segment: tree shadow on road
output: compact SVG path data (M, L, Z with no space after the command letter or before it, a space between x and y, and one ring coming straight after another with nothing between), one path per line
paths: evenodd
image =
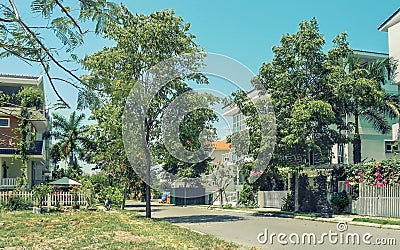
M230 222L235 221L244 220L244 218L236 216L224 215L190 215L188 216L167 217L160 219L158 219L174 223L201 223L220 222Z

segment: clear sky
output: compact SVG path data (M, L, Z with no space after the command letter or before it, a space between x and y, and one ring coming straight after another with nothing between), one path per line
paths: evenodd
M281 1L263 0L249 1L227 0L223 1L209 0L196 1L192 0L128 0L123 2L132 12L148 14L157 10L173 8L178 16L182 16L185 22L191 23L191 31L196 37L196 42L208 52L220 53L232 57L247 66L256 74L262 63L272 59L271 47L279 44L280 39L284 33L293 33L297 31L299 22L316 17L319 23L320 31L325 37L327 44L326 49L330 48L332 39L340 32L348 32L351 47L355 49L383 52L388 52L387 33L377 31L377 27L400 7L397 1L389 0L363 0L338 0L334 1L312 0L297 1L293 0ZM37 75L43 73L38 65L29 66L14 58L0 60L0 73ZM89 36L84 46L78 50L82 56L88 53L92 53L108 43L99 37ZM59 89L63 96L72 104L76 104L76 89L59 82ZM57 99L46 81L47 101L53 105ZM26 5L26 0L15 1L21 6ZM25 10L23 14L29 14Z

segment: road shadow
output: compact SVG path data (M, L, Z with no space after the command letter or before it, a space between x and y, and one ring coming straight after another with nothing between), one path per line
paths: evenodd
M157 220L162 220L167 221L173 223L201 223L220 222L230 222L235 221L244 220L244 218L238 216L224 215L190 215L188 216L167 217L165 217Z

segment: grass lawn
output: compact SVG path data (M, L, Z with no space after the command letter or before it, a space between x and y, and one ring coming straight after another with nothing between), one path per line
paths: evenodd
M221 240L209 235L202 235L171 224L167 222L147 219L137 214L126 211L99 212L93 211L84 211L58 212L43 214L34 214L30 211L19 211L17 212L0 212L0 249L11 247L17 249L132 249L238 249L238 246Z
M385 225L400 225L400 218L354 218L353 221L362 222L375 223Z

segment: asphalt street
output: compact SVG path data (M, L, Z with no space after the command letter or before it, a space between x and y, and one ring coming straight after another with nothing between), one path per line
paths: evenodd
M218 210L189 206L185 207L157 204L153 204L152 209L152 218L168 221L174 224L185 227L200 233L210 234L227 241L234 242L240 245L245 249L253 247L260 249L379 249L400 249L400 230L377 228L347 224L345 221L337 223L304 220L289 218L282 218L270 217L259 214L240 212L232 210ZM144 203L130 202L126 208L144 215L145 211Z

